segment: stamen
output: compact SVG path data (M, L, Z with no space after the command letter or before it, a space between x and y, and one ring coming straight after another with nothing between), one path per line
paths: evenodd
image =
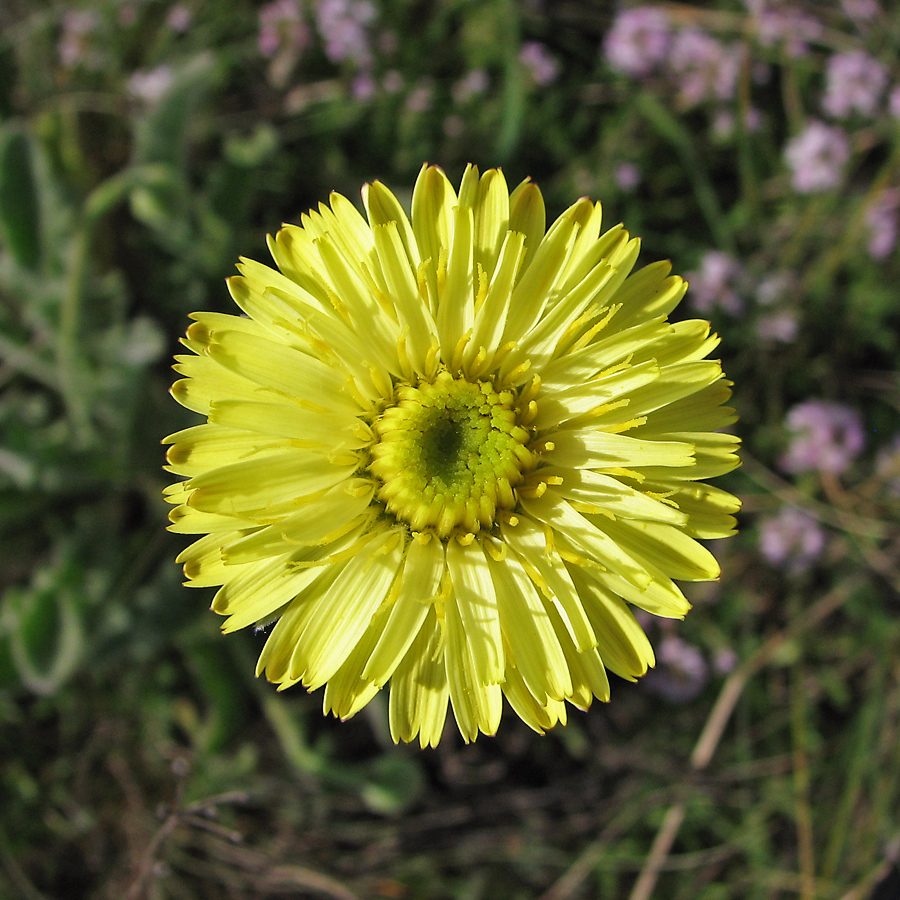
M451 371L458 372L461 368L465 349L472 336L472 332L470 328L458 341L451 358L450 367Z
M477 277L477 282L478 286L474 303L474 311L476 316L485 300L487 295L489 283L488 277L481 263L476 263Z
M379 367L372 366L369 370L369 374L376 389L384 399L389 399L393 393L393 386L388 378L386 378L383 370Z
M609 322L612 318L621 308L621 304L612 304L603 317L576 340L566 352L573 353L581 349L589 343Z
M520 418L520 422L524 427L529 425L537 418L538 409L537 405L534 401L530 401L527 405Z
M527 385L521 390L519 397L520 404L529 404L536 398L540 391L542 383L540 376L535 373Z

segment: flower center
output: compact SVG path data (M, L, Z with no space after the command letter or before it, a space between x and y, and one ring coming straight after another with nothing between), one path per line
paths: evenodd
M447 371L439 373L433 382L398 387L396 404L385 409L373 424L378 441L372 446L369 470L381 483L376 494L388 511L417 531L432 529L443 539L459 528L472 533L492 526L498 509L512 509L517 503L514 487L522 481L524 473L535 465L535 456L526 446L531 436L520 424L513 391L497 391L491 382L454 379Z

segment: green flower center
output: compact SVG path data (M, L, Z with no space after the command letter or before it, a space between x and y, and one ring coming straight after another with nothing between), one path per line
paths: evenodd
M433 383L400 386L396 393L396 403L383 411L373 424L377 440L371 449L370 472L381 482L377 494L389 513L408 524L413 531L433 530L443 539L458 529L472 533L492 526L498 510L512 509L517 501L514 489L535 462L534 454L528 449L529 432L519 424L514 392L507 390L498 392L490 381L468 381L441 371Z

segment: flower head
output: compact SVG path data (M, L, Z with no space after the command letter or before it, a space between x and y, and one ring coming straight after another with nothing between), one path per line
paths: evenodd
M171 67L165 63L148 70L139 70L133 73L128 80L127 87L128 93L137 99L151 105L159 102L168 92L174 83L175 75Z
M679 32L673 42L668 59L668 66L677 81L679 101L688 108L709 100L726 100L731 98L735 91L741 64L742 52L739 46L727 47L699 29L690 28Z
M829 59L826 77L826 90L822 103L826 112L835 117L842 118L855 111L865 115L871 115L875 112L888 81L887 69L879 62L861 50L849 53L835 54Z
M467 168L458 193L437 167L424 167L413 191L411 221L389 189L377 181L362 190L368 221L340 194L269 240L278 270L244 259L228 287L246 317L196 312L184 342L192 354L179 357L173 396L208 420L167 438L169 468L184 479L167 489L174 532L204 535L180 555L190 586L221 585L212 602L226 632L275 620L257 667L280 686L325 687L324 708L346 719L390 682L390 724L394 739L433 745L441 738L449 700L464 739L497 731L504 699L537 732L566 721L566 700L581 709L609 695L606 668L632 681L654 663L653 652L628 605L678 619L690 606L673 580L708 580L720 574L716 560L697 540L731 534L738 501L701 481L736 467L736 437L716 432L734 419L720 364L704 359L718 343L705 321L667 322L686 287L662 262L630 274L640 246L619 225L601 235L601 206L579 199L546 231L541 191L527 180L510 194L501 171Z
M376 18L377 12L375 5L367 0L320 0L316 7L316 24L323 41L327 57L334 63L349 61L359 67L366 67L372 63L372 53L368 28Z
M822 553L826 546L826 535L818 522L807 513L792 507L785 507L776 514L763 519L760 525L759 538L759 550L764 559L771 564L796 574L806 570Z
M787 452L781 460L781 467L787 472L796 473L816 471L839 474L845 471L862 450L865 442L861 418L858 411L842 404L816 400L810 400L793 407L786 416L785 425L792 437Z
M844 169L850 157L849 141L845 132L838 128L830 127L819 121L813 121L799 134L789 141L785 149L785 156L792 173L792 185L798 192L809 193L827 190L836 186L842 181Z
M545 45L539 42L527 42L520 47L519 60L527 71L532 81L539 87L545 87L551 84L557 79L560 69L559 63L550 53Z
M740 263L733 257L721 251L708 251L702 256L700 268L688 276L693 289L691 302L698 311L706 315L717 309L721 309L733 315L739 315L743 309L743 303L735 288L743 273Z
M673 633L664 637L659 645L658 668L647 676L646 686L652 691L672 703L686 703L698 696L709 681L709 667L701 651L696 647Z
M854 22L868 22L880 15L882 11L877 0L842 0L841 5L846 16Z
M309 30L303 19L303 10L298 0L272 0L259 10L259 27L258 44L261 54L269 59L283 52L292 53L302 51L309 42Z
M664 10L650 6L638 6L618 13L604 41L604 50L608 63L612 68L629 76L642 77L649 75L666 60L671 41L671 23Z
M867 248L872 259L881 260L889 256L896 246L898 233L900 229L900 191L896 188L885 188L877 195L873 204L866 210L865 223L869 233Z
M900 119L900 85L893 87L889 93L887 103L889 112L892 117L896 119Z
M63 15L62 24L62 34L59 41L58 48L60 62L66 69L74 69L80 66L90 69L99 69L103 63L103 57L100 49L102 21L97 12L92 10L70 10Z
M818 19L792 4L762 0L748 0L747 4L754 19L753 27L755 28L759 42L764 47L782 45L788 55L795 58L805 56L809 51L809 44L818 41L824 30L822 23Z

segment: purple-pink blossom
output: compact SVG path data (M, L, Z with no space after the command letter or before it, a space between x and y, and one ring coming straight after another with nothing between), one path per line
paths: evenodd
M427 111L432 104L434 91L433 86L429 80L423 79L408 94L405 101L405 105L406 109L413 113L421 113Z
M794 309L778 307L796 287L796 279L791 273L783 271L773 273L763 278L759 283L755 292L756 302L767 311L756 319L755 326L756 333L762 340L789 343L796 339L799 329L798 317Z
M731 648L727 647L721 647L716 650L713 657L712 666L715 673L719 675L727 675L734 671L737 667L739 660L737 653Z
M613 173L613 177L616 184L623 191L629 192L635 189L641 181L641 173L639 169L635 164L628 162L623 162L616 166Z
M760 553L765 560L773 565L794 573L798 573L807 569L824 551L826 544L826 536L824 531L816 520L806 513L793 507L785 507L774 515L763 518L760 523L758 544Z
M846 15L852 20L856 22L867 22L876 17L881 13L881 9L877 0L841 0L841 4Z
M896 188L888 188L881 191L873 203L866 212L865 219L866 226L869 232L869 239L867 245L868 252L873 259L881 260L887 257L894 249L897 243L898 231L900 224L900 191Z
M187 6L179 3L170 7L166 17L166 23L169 28L178 33L183 33L189 28L193 20L193 14Z
M453 84L451 88L451 95L454 102L458 105L462 105L486 91L489 85L489 76L484 69L477 68L471 70Z
M534 83L539 86L546 86L552 83L557 79L560 69L558 60L550 54L545 45L538 42L526 42L519 50L519 60L525 67Z
M849 139L842 129L826 125L819 121L811 121L802 132L788 142L785 149L785 157L791 172L792 185L799 193L812 193L836 187L842 180L845 167L850 157Z
M834 117L843 118L854 112L871 116L876 110L888 80L887 70L882 64L862 51L856 51L849 53L839 53L830 57L826 71L826 89L822 104L824 110Z
M722 109L717 111L713 119L712 126L713 133L718 139L725 140L732 138L735 134L738 121L733 113L727 109ZM760 131L763 121L762 114L757 108L749 107L743 116L743 130L748 134Z
M793 5L772 0L746 0L753 17L753 23L759 43L765 48L781 44L789 56L796 58L802 57L809 52L809 44L821 38L824 29L821 22L809 14Z
M157 103L168 92L174 81L174 73L171 67L165 63L148 70L139 70L133 73L128 80L127 87L128 93L135 98L151 105Z
M739 315L743 309L743 303L735 289L737 281L743 275L743 270L739 262L728 254L720 251L708 251L703 255L699 269L687 274L690 287L690 296L693 307L705 315L716 309L721 309L733 315Z
M672 703L684 703L693 699L703 690L709 679L709 667L703 655L699 649L676 635L672 634L664 637L658 646L656 654L657 666L645 676L645 683L650 690Z
M62 34L58 46L58 50L60 61L64 67L72 69L81 66L98 69L102 63L102 58L97 49L97 33L101 27L101 19L94 10L69 10L62 17Z
M896 85L890 92L888 96L888 110L891 116L896 119L900 119L900 85Z
M733 98L742 60L742 49L736 45L727 46L705 33L693 27L679 32L674 38L668 56L667 67L676 77L680 102L688 108L709 100L727 100Z
M799 324L795 312L788 310L781 310L760 316L756 321L755 326L756 334L763 340L785 343L790 343L796 340L799 330Z
M604 51L607 61L612 68L624 74L635 77L645 77L661 66L667 56L671 40L671 23L665 12L660 8L649 6L640 6L619 12L605 38Z
M319 0L315 8L316 27L322 39L326 55L333 63L351 62L358 67L363 68L371 64L373 56L370 41L368 26L376 19L377 13L376 7L368 0Z
M298 0L275 0L260 8L258 15L259 32L257 42L260 53L267 58L274 57L283 51L298 52L305 48L309 40L309 31L303 19L303 10Z
M761 279L756 289L756 299L759 304L766 306L772 305L784 299L788 292L796 287L796 279L792 273L785 271L770 274Z
M377 92L377 85L369 72L363 71L354 78L351 84L351 94L354 100L365 103L373 99Z
M834 474L840 474L848 468L863 449L865 441L861 416L857 410L842 404L818 400L809 400L794 406L788 413L785 420L785 428L791 436L787 451L779 462L784 471L795 474L812 471Z

